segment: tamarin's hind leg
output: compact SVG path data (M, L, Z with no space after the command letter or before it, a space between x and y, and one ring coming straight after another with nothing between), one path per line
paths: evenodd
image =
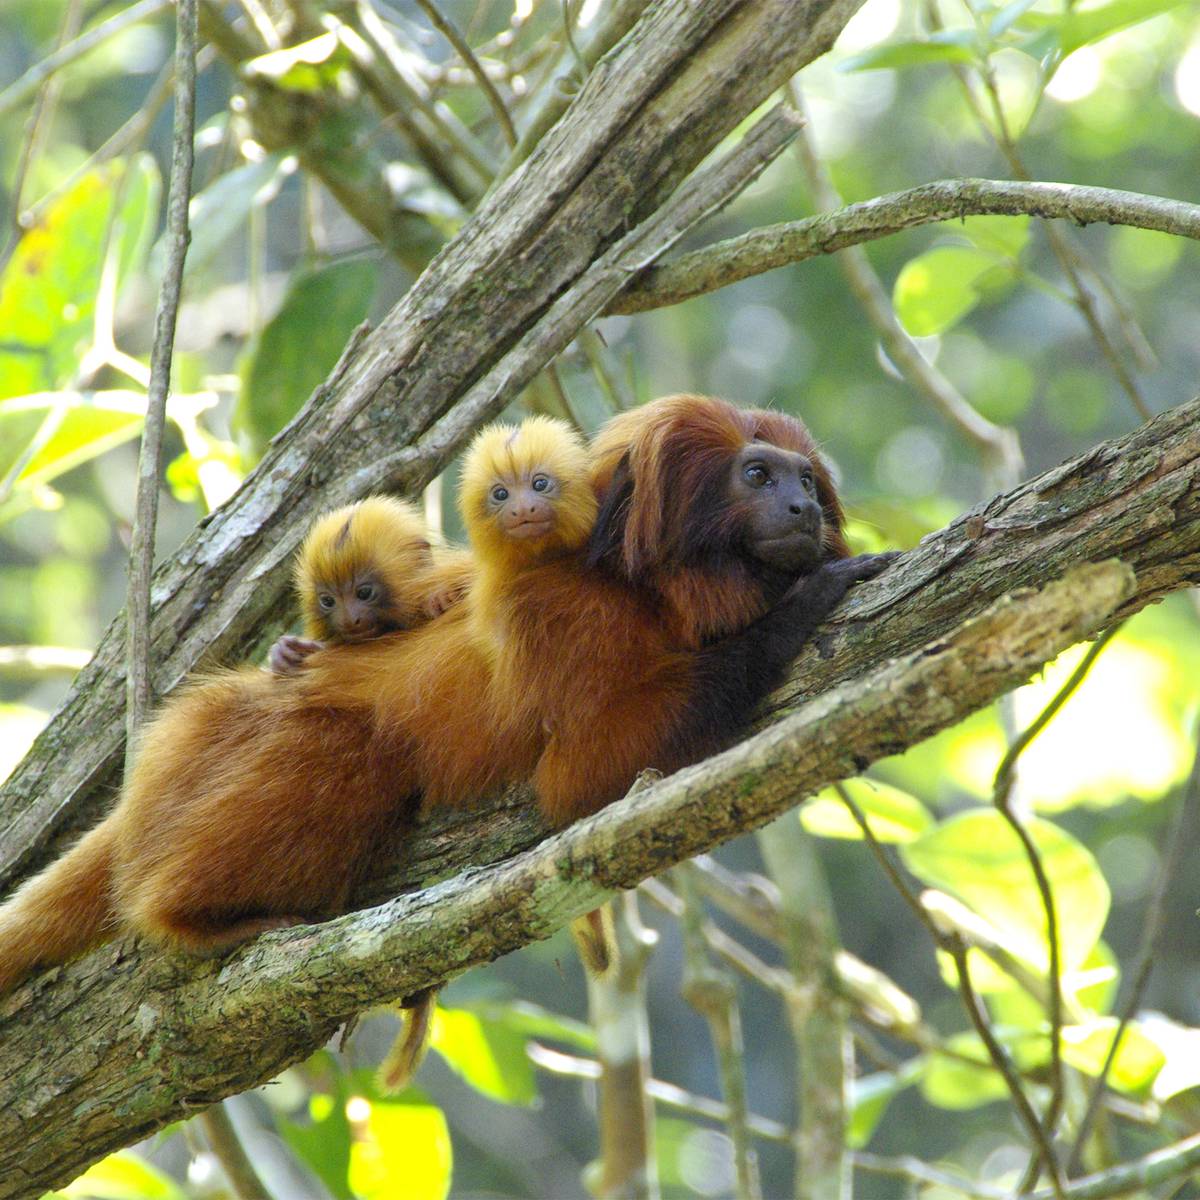
M201 957L218 957L264 932L309 923L308 918L292 915L240 919L224 925L209 924L194 917L165 919L160 924L161 940L174 944L194 955Z

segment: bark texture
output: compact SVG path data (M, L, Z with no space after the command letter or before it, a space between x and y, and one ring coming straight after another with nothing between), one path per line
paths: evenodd
M729 751L638 792L520 854L333 922L266 935L221 963L143 952L127 939L34 979L0 1002L0 1094L13 1098L0 1112L0 1197L36 1197L104 1154L229 1093L263 1082L316 1048L351 1014L383 999L415 991L550 933L621 889L773 818L816 789L939 730L1024 680L1057 652L1107 623L1135 595L1134 573L1123 563L1087 564L1039 592L1023 591L1005 597L944 639L831 691Z

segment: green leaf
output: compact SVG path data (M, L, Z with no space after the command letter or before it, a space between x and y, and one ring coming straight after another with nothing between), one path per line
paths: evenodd
M924 1076L926 1065L924 1058L914 1058L905 1063L897 1072L882 1071L854 1078L851 1082L850 1098L851 1108L847 1132L848 1145L856 1149L865 1147L893 1097Z
M905 263L896 281L893 298L897 316L912 336L928 336L941 333L952 327L974 308L980 299L981 283L989 272L1008 269L995 255L967 247L937 247Z
M901 69L935 63L971 63L976 59L973 50L961 41L906 41L883 44L843 60L839 65L844 72L885 69Z
M1183 6L1187 0L1113 0L1109 3L1086 9L1073 9L1063 23L1061 39L1062 52L1064 57L1082 46L1097 42L1117 32Z
M126 164L118 160L88 172L21 237L0 278L0 398L51 390L68 381L77 369L82 344L90 340L95 304L102 268L102 258L117 186ZM125 210L136 225L136 213L147 204L145 175L139 171L140 182L135 182Z
M1110 1085L1121 1091L1140 1094L1148 1090L1167 1060L1163 1050L1135 1022L1131 1022L1126 1028L1108 1076ZM1102 1017L1081 1025L1065 1026L1062 1031L1062 1055L1065 1062L1088 1075L1099 1076L1119 1023L1115 1017Z
M928 1057L920 1085L922 1094L929 1103L937 1107L954 1111L971 1109L1008 1096L1008 1090L1002 1076L992 1067L981 1065L988 1061L987 1051L978 1036L972 1033L961 1033L947 1039L946 1048L957 1054L967 1055L974 1061L968 1062L944 1054L934 1053Z
M15 478L17 488L26 492L43 485L67 471L140 434L144 418L146 399L142 393L129 390L40 393L0 400L0 479L8 476L28 453L29 457Z
M878 841L894 843L911 841L933 824L933 817L919 799L893 786L874 780L856 780L842 785L865 815L871 831ZM862 830L834 788L824 790L800 809L800 821L808 832L817 836L847 839L862 839Z
M957 226L980 249L993 252L1007 258L1016 259L1028 242L1031 234L1031 219L1028 215L1010 216L998 216L985 215L965 217Z
M58 1193L63 1196L86 1198L90 1200L188 1200L186 1192L167 1176L130 1151L121 1151L102 1160Z
M519 1105L531 1105L537 1095L533 1067L525 1052L526 1036L503 1021L487 1018L466 1009L439 1009L435 1014L430 1044L462 1078L483 1094L504 1103Z
M293 283L278 313L265 327L242 365L243 386L235 412L235 425L247 435L254 449L260 453L269 441L291 419L335 365L353 329L366 317L375 285L376 267L366 260L351 260L303 274Z
M989 808L969 811L950 818L901 848L907 866L926 884L952 893L1000 931L1007 945L1038 971L1047 970L1048 946L1042 902L1028 858L1018 836L999 813ZM1071 835L1047 821L1034 818L1025 825L1037 849L1054 897L1063 971L1075 970L1087 960L1103 929L1110 903L1109 889L1091 853Z
M587 1051L594 1051L596 1047L596 1033L590 1025L559 1015L530 1002L520 1000L509 1002L484 1001L460 1006L476 1014L484 1021L522 1035L526 1038L544 1038L567 1043Z
M375 1102L370 1105L370 1116L351 1148L348 1178L352 1192L365 1200L394 1200L397 1196L409 1200L443 1200L449 1193L452 1171L452 1148L445 1118L440 1109L430 1105Z
M243 66L243 72L249 76L269 80L277 86L289 91L307 93L318 93L331 83L341 69L351 64L352 57L335 32L327 32L307 41L250 59Z
M274 192L278 185L284 155L271 153L260 161L243 165L221 175L207 188L192 197L189 209L191 236L187 258L187 270L194 273L213 256L228 239L245 228L251 209ZM165 240L161 239L152 251L152 270L160 275L165 261Z

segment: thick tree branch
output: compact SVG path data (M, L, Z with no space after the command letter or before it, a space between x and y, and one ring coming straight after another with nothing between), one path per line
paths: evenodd
M595 68L583 89L527 162L501 186L372 334L363 339L272 447L241 490L205 522L155 577L152 649L158 667L152 685L162 695L202 658L240 658L255 647L286 606L287 561L317 512L375 490L391 488L415 496L461 446L470 427L449 425L412 452L464 392L485 376L614 243L658 208L713 146L803 63L825 50L857 5L857 0L720 0L698 8L688 0L659 0ZM0 865L6 882L53 856L108 803L122 748L124 621L118 617L56 717L0 793ZM592 315L578 311L560 333L570 337ZM482 420L506 401L503 391L475 416Z
M1135 593L1134 573L1122 563L1084 565L1042 591L1013 593L945 638L874 672L840 686L722 755L638 792L517 856L326 924L270 934L219 964L144 952L125 939L20 987L1 1006L0 1091L19 1100L0 1110L0 1198L35 1197L109 1150L152 1131L196 1106L263 1081L321 1044L343 1020L372 1003L430 985L548 934L620 890L778 815L802 796L938 731L1021 682L1061 650L1104 625Z
M1160 197L1105 188L1050 182L1021 182L964 179L940 181L893 193L798 221L767 226L684 255L644 273L608 310L613 313L631 313L671 305L772 269L921 226L980 214L1023 215L1068 220L1081 226L1096 222L1132 226L1200 240L1200 205Z

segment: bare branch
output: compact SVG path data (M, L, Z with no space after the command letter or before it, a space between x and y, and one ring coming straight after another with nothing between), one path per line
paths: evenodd
M749 233L690 253L645 273L607 310L613 313L630 313L675 304L765 271L925 225L975 215L1026 215L1071 221L1076 224L1104 223L1152 230L1200 240L1200 205L1132 192L1073 184L964 179L939 181L857 203L804 220L761 227Z

